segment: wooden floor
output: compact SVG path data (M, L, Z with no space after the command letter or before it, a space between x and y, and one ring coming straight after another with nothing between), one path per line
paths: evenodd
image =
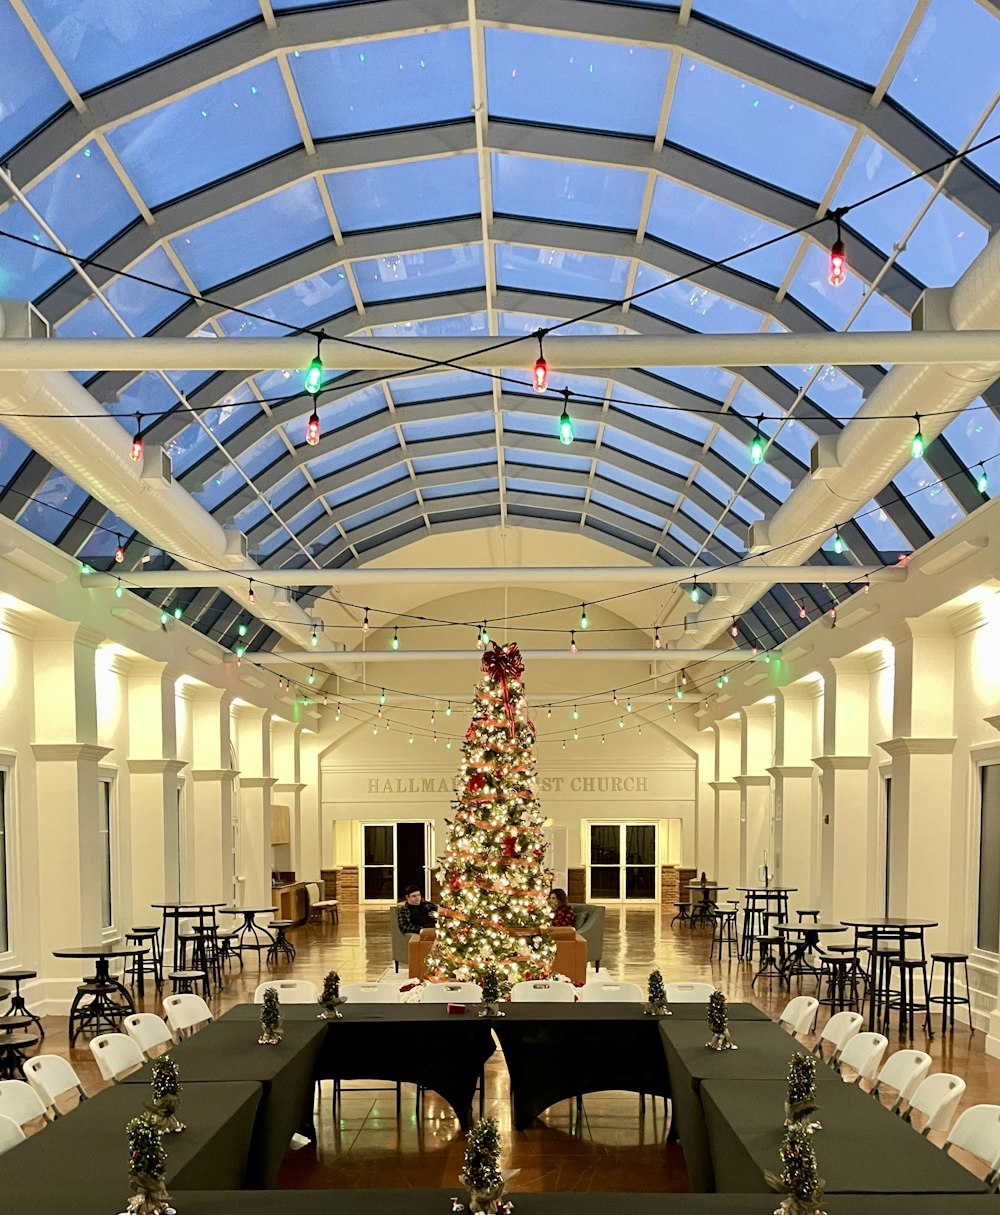
M487 1112L499 1118L505 1155L504 1167L521 1169L514 1189L552 1191L683 1191L688 1188L682 1153L677 1145L664 1146L664 1117L662 1101L640 1121L636 1094L588 1094L579 1122L569 1101L553 1108L529 1130L518 1133L511 1126L507 1073L499 1052L487 1067ZM413 1086L403 1086L402 1118L397 1122L394 1089L346 1093L338 1120L331 1115L329 1084L324 1084L317 1116L318 1143L288 1155L279 1184L293 1188L456 1187L465 1141L449 1108L429 1093L421 1120L416 1116ZM667 980L712 980L733 1000L751 1000L774 1017L788 1000L788 992L759 984L752 992L748 967L736 961L709 961L709 932L670 928L657 910L608 908L602 968L614 977L645 984L650 970L659 966ZM299 953L294 963L280 966L282 976L312 979L319 986L328 970L337 969L345 982L376 978L392 965L387 912L342 914L340 925L309 925L290 933ZM935 1071L953 1071L965 1079L968 1086L962 1106L1000 1100L1000 1061L984 1055L984 1034L959 1026L952 1034L927 1039L921 1031L912 1045L933 1055ZM43 1051L68 1056L90 1093L104 1086L83 1038L69 1050L65 1018L46 1018ZM279 970L258 969L256 955L249 955L245 971L235 973L211 1003L218 1014L236 1002L250 1000L257 983ZM147 993L145 1010L161 1012L158 1000ZM890 1038L890 1051L912 1043Z

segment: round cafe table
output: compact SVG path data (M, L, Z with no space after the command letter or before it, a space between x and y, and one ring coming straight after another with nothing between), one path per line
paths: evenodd
M204 902L186 901L166 901L149 904L152 908L161 911L163 919L161 949L161 956L166 957L169 920L173 922L171 964L176 967L178 963L178 940L180 933L180 921L184 919L197 920L199 929L209 926L216 926L216 910L225 907L225 901L210 901ZM140 975L140 995L142 991Z
M235 950L241 954L246 950L255 950L259 956L262 950L269 950L275 946L275 938L268 928L255 922L254 917L258 915L265 915L273 920L279 911L273 905L266 907L225 907L226 914L239 914L243 916L244 922L238 930Z
M92 959L95 963L95 973L79 987L70 1010L69 1029L70 1045L74 1045L77 1035L87 1029L99 1030L103 1028L118 1031L124 1018L137 1012L128 989L110 975L110 963L112 959L128 959L149 952L144 947L109 944L73 947L51 951L54 957L65 959ZM138 977L139 994L144 994L141 968ZM90 1001L83 1002L89 995Z
M793 924L785 922L774 925L775 931L781 936L783 943L780 981L790 988L792 975L813 974L819 982L819 969L806 961L806 956L818 950L820 935L843 933L847 931L846 926L840 923L801 923Z
M873 1031L876 1027L876 1017L882 1002L882 994L876 990L878 951L879 944L897 942L901 958L905 956L907 938L919 941L920 958L925 960L925 930L939 926L937 922L925 918L877 917L845 918L841 922L846 926L854 929L855 952L860 947L869 949L868 986L867 991L869 1006L868 1028ZM862 933L870 939L870 944L861 944Z
M761 919L762 935L767 935L769 922L772 917L785 921L788 915L788 894L797 892L797 888L778 886L766 886L762 887L737 887L738 891L746 896L744 909L743 928L739 953L740 958L752 961L756 936L754 923L759 915Z
M687 884L692 907L690 917L692 926L696 923L702 923L709 924L713 922L718 900L719 893L727 891L730 887L707 881L695 880Z

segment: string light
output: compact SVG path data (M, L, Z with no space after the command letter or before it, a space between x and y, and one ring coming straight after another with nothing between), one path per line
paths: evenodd
M654 626L653 649L658 650L662 648L662 642L659 633L658 626Z
M688 681L686 674L686 669L682 668L681 673L681 678L680 680L682 685L686 685Z
M575 630L570 630L570 651L573 655L577 653L577 644L575 638Z
M368 609L366 606L364 617L361 628L363 634L368 634L370 627Z
M552 716L552 710L551 706L547 706L547 720L551 720Z
M143 456L144 444L142 432L142 414L137 412L135 415L136 421L136 428L131 441L129 453L131 460L138 463L142 460Z
M539 347L539 356L534 365L533 372L533 384L536 392L541 393L546 390L548 383L548 370L543 349L543 341L546 331L539 328L536 332Z
M256 604L256 595L253 586L253 579L249 579L248 590L248 599L251 604Z
M118 578L117 580L115 592L117 598L122 598L124 592L123 589L121 578Z
M318 335L317 340L317 354L310 364L305 374L303 386L306 392L313 396L317 395L322 387L323 379L323 364L321 358L322 335Z
M842 555L845 550L845 543L841 535L839 525L835 528L835 532L832 544L833 552L838 555Z
M841 234L841 221L842 211L838 210L832 214L835 221L837 234L836 239L830 250L829 267L829 284L835 287L840 287L846 281L847 265L846 249Z
M450 717L452 714L452 707L449 699L446 709L445 713L446 717Z
M316 677L315 670L311 669L308 678L308 684L311 686L315 684Z
M916 432L911 442L911 454L913 459L921 459L925 450L925 443L921 428L920 416L918 412L914 417L916 428Z
M572 715L574 721L579 719L579 715L578 706L574 704Z
M430 724L434 727L436 720L436 709L432 709L430 715Z
M613 695L612 697L614 706L617 707L619 702L618 701L617 694L616 690L613 690Z
M618 725L620 729L624 729L624 718L625 717L621 716L620 717Z
M566 749L566 743L565 738L562 742L562 750L565 751Z
M312 629L310 640L310 644L314 649L318 644L318 639L317 626L314 622Z
M586 604L582 604L581 609L580 626L581 630L587 630L589 626L589 622L586 609Z
M579 730L574 728L573 733L573 740L578 742L579 738Z
M386 695L385 690L386 689L382 688L379 699L379 705L382 706L386 703Z
M338 703L335 714L335 721L339 722L341 719L341 705Z
M114 560L118 564L124 563L125 553L124 549L120 535L117 539L117 545L114 556Z
M978 492L983 495L987 495L988 481L988 475L984 465L980 462L979 466L980 472L977 478L976 485Z
M306 433L306 443L311 446L315 446L319 443L321 435L321 428L318 413L314 408L307 422Z
M390 644L393 651L398 651L400 643L398 636L398 627L394 625L394 633Z
M731 636L734 638L737 638L739 634L739 630L737 622L735 617L733 617L731 626L729 631Z
M564 400L564 407L559 420L559 433L560 443L565 446L571 445L575 437L575 431L573 421L568 409L570 392L568 388L562 389Z
M750 452L749 450L751 464L758 465L764 461L765 451L765 441L761 433L761 426L763 422L763 415L759 415L756 430L750 445Z
M602 733L601 740L601 745L605 745L606 741L605 737Z
M869 594L871 589L870 584L870 579L866 576L863 586L862 590L865 595Z
M490 645L490 639L487 628L487 623L484 619L480 635L483 647Z
M689 591L689 595L691 602L698 604L701 599L701 592L697 582L697 577L696 575L694 582Z
M807 610L804 601L800 601L798 615L800 619L807 619Z
M168 622L171 616L165 606L160 613L160 623L165 626Z
M235 647L235 653L238 660L241 660L245 654L246 650L245 646L241 643L237 643Z
M248 632L248 623L243 619L241 619L238 624L237 629L238 635L241 639L246 636Z
M173 617L177 620L181 620L183 613L183 608L180 604L176 604L173 609Z
M476 632L476 638L475 645L478 650L483 650L484 646L483 637L481 628L477 627Z

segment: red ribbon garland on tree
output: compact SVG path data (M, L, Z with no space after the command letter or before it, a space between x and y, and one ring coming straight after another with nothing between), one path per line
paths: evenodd
M519 679L525 669L517 643L511 643L503 647L493 641L491 650L484 653L481 663L481 667L484 673L501 684L503 704L507 718L509 735L513 738L516 732L516 723L514 709L510 699L509 680Z

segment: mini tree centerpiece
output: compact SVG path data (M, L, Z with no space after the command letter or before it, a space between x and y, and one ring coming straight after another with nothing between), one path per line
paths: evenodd
M260 1018L261 1033L258 1042L269 1045L278 1044L281 1040L283 1031L279 997L276 989L268 986L263 995Z
M498 1125L495 1118L486 1118L477 1123L469 1132L462 1173L460 1179L469 1191L469 1211L475 1215L494 1215L511 1209L511 1204L503 1201L505 1179L500 1170L500 1147Z
M705 1046L717 1050L737 1050L737 1046L732 1042L728 1022L727 1002L724 993L716 989L709 998L708 1007L708 1022L713 1036Z
M338 1007L346 1001L340 994L340 977L338 972L332 971L325 976L320 1002L324 1010L319 1016L325 1019L335 1019L343 1017Z
M479 1015L487 1017L500 1017L505 1015L500 1009L501 990L500 979L500 974L496 966L491 963L484 966L481 977L482 1007Z
M129 1176L132 1193L127 1205L127 1215L174 1215L164 1183L166 1155L162 1145L162 1136L151 1115L143 1114L131 1120L126 1126L129 1155Z
M800 1122L809 1123L811 1114L818 1108L815 1099L815 1086L816 1060L814 1056L798 1052L791 1058L788 1074L788 1087L785 1105L785 1126Z
M162 1133L170 1133L184 1131L184 1126L175 1115L179 1106L181 1089L176 1065L168 1053L155 1059L152 1064L152 1101L146 1108L156 1127Z
M780 1149L780 1156L783 1168L780 1174L765 1173L765 1179L772 1189L785 1195L774 1215L824 1215L820 1207L826 1183L817 1174L817 1162L812 1143L812 1132L804 1122L789 1124Z
M649 1015L662 1016L670 1015L667 1003L667 998L662 973L657 969L650 973L648 980L648 996L645 1010Z

